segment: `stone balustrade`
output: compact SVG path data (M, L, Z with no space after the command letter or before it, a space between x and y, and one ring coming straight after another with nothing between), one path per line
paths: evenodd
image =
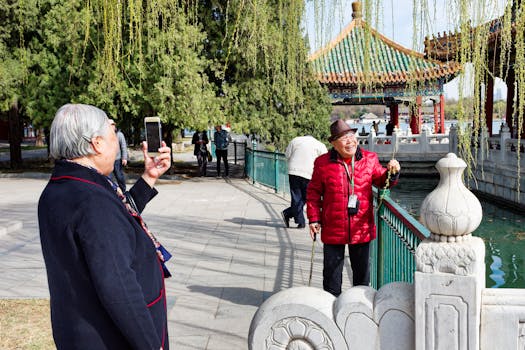
M433 234L416 248L416 270L413 284L401 283L390 283L376 291L372 288L363 286L353 287L345 291L337 298L319 289L307 287L290 288L273 295L262 304L252 320L249 336L249 350L268 350L286 349L303 350L362 350L383 349L406 350L476 350L525 349L525 290L485 289L485 247L483 241L471 234L479 225L482 215L481 205L477 199L463 184L462 176L466 163L450 152L435 165L441 176L438 186L422 203L420 220Z
M475 177L468 180L469 187L481 193L504 201L520 208L525 208L525 140L512 139L508 127L503 124L498 135L489 138L485 133L480 134L478 140L472 140L472 149L478 151L474 153L474 165L471 170ZM401 135L395 132L392 136L376 135L373 129L368 135L358 136L358 142L363 148L377 153L380 160L385 163L392 158L397 158L408 173L420 171L432 171L432 164L450 152L458 153L458 146L457 127L451 126L449 134L431 134L427 129L423 129L421 134L415 135ZM427 168L422 167L423 162L428 164ZM414 170L406 166L412 166Z
M401 161L405 160L416 161L436 161L448 153L454 151L451 147L450 138L456 138L454 131L453 129L450 134L432 134L424 128L421 134L413 135L402 135L395 131L392 136L380 135L376 135L373 129L367 136L358 136L358 142L363 148L377 153L380 159L390 159L393 155Z
M499 135L491 137L487 137L485 132L481 137L482 141L486 143L486 147L479 148L481 152L480 155L481 159L486 161L499 163L507 167L514 169L516 169L519 163L521 168L525 167L525 140L512 139L509 129L506 125L502 125ZM518 152L519 154L519 161L518 158Z
M509 129L506 125L502 125L499 135L492 137L488 137L486 131L479 136L479 145L476 157L476 165L472 170L474 178L469 179L469 186L473 189L496 199L503 199L508 203L512 204L520 208L525 208L525 140L512 139Z

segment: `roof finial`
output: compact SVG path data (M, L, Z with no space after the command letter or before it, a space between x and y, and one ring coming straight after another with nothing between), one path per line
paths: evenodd
M360 1L356 1L351 3L353 12L352 14L352 18L356 19L357 18L362 18L362 5Z

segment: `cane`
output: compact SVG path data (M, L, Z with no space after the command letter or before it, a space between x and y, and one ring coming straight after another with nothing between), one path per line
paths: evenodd
M312 243L311 257L310 266L309 278L308 285L309 287L311 284L311 282L313 269L314 255L315 249L316 233L314 233L314 237Z

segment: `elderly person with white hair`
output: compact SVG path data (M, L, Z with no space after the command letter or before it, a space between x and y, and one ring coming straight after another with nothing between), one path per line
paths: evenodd
M129 192L124 195L109 177L113 169L118 143L116 134L105 113L96 107L79 104L66 104L58 110L52 123L50 135L50 154L56 161L51 179L41 195L38 207L38 213L42 250L46 266L50 293L51 317L54 341L58 349L168 349L166 298L164 278L170 276L164 263L170 256L148 229L140 215L145 206L158 192L153 188L156 181L171 166L170 149L163 143L158 155L153 158L148 155L146 142L142 146L146 170Z

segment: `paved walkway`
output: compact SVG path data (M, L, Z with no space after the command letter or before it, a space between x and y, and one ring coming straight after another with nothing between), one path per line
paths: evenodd
M171 348L179 350L192 349L247 349L247 339L251 319L263 301L276 292L292 287L307 285L310 265L311 241L306 229L284 228L279 212L288 205L288 200L280 197L266 189L255 187L245 180L238 178L219 179L207 177L182 180L161 180L158 184L159 195L150 202L143 215L152 230L174 256L167 264L174 276L167 280L170 338ZM25 177L5 178L0 176L0 277L0 298L48 298L46 274L40 248L37 219L37 204L40 194L47 182L46 178ZM316 243L316 250L312 286L322 288L322 246Z

